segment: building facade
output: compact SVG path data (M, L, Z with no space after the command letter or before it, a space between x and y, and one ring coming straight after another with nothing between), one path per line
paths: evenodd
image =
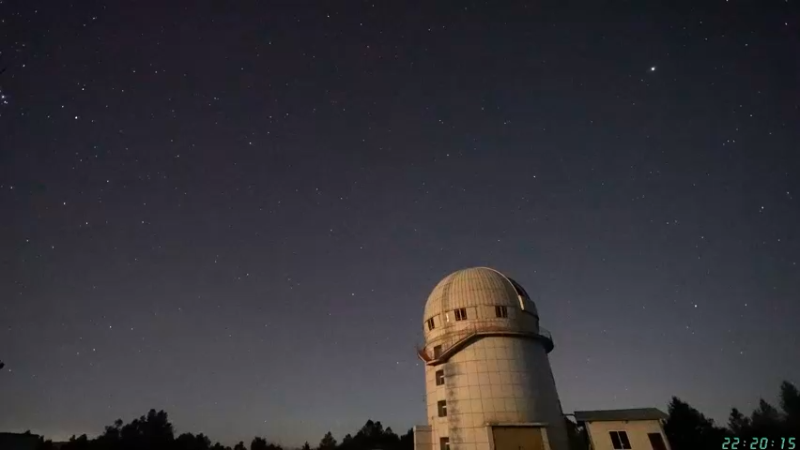
M576 411L574 414L576 422L585 429L590 450L615 450L638 449L671 450L662 425L668 416L660 410L653 408L643 408L641 409L608 410L596 411Z
M458 271L446 277L434 288L425 305L423 324L425 343L418 353L425 365L428 426L414 427L415 450L567 450L569 446L565 421L548 357L554 347L552 336L540 326L536 306L526 291L516 281L491 268L472 268Z

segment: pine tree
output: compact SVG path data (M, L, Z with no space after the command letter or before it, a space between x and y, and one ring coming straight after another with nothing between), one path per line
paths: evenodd
M800 434L800 393L796 387L791 383L787 381L783 381L780 388L780 403L784 415L785 429L786 432L792 434Z
M317 450L336 450L337 442L330 431L328 431L321 440Z
M743 415L737 408L733 408L729 416L728 427L732 433L740 437L745 436L749 436L751 426L749 418Z

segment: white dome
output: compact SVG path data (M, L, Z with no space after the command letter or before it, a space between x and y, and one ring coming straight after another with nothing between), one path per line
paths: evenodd
M423 320L456 308L479 306L504 306L521 309L538 317L538 313L534 303L521 285L498 271L487 267L477 267L457 271L447 276L438 283L427 299Z

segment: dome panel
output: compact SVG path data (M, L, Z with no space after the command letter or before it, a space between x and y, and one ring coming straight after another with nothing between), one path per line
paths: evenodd
M459 270L449 275L440 281L433 290L427 300L423 319L425 320L438 314L458 308L483 305L505 306L523 309L534 314L538 315L534 304L522 286L494 269L482 267Z

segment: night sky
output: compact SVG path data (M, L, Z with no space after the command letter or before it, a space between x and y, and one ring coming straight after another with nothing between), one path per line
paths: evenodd
M722 422L733 405L750 412L761 395L775 403L781 379L800 380L800 5L793 1L537 2L72 1L0 0L0 109L0 360L0 430L37 432L58 440L80 433L96 434L117 418L128 421L152 408L166 409L178 431L203 432L227 444L261 435L286 445L315 444L329 428L338 440L372 417L400 432L425 421L424 374L413 347L422 342L423 304L437 281L460 267L491 266L517 279L535 297L543 325L552 331L557 346L550 357L565 411L650 406L664 408L673 394Z

